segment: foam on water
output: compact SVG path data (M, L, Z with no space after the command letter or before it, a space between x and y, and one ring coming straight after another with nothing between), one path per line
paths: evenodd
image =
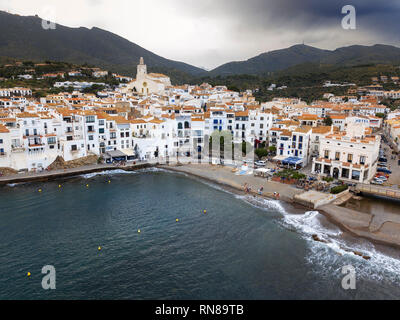
M340 229L336 227L329 228L323 227L319 219L320 215L319 211L309 211L302 215L298 214L290 214L286 212L285 213L283 221L288 225L295 227L299 231L307 235L312 235L316 234L321 237L334 236L340 236L342 233Z
M18 185L18 183L11 183L9 184L5 185L12 188Z
M137 173L133 171L127 171L119 169L117 170L109 170L98 172L97 172L86 174L81 175L80 177L87 179L94 178L92 177L107 175L107 176L121 174L128 174Z
M86 174L81 175L79 176L86 179L90 179L97 176L102 176L106 175L107 176L125 174L133 174L144 173L151 172L149 173L162 172L167 172L166 170L159 168L144 168L146 169L141 169L134 171L127 171L122 169L112 170L108 170Z
M267 211L273 210L274 211L279 213L283 215L287 213L285 209L282 205L280 201L274 200L264 199L266 198L255 197L247 195L235 195L236 198L242 200L246 202L254 207Z
M316 211L310 211L302 215L285 214L283 221L283 225L295 228L310 244L310 255L306 257L309 263L313 265L318 264L323 266L323 273L337 271L332 269L337 264L343 265L343 259L354 266L359 276L370 279L381 280L385 279L393 282L400 280L400 260L376 250L373 243L363 240L361 244L355 243L350 244L340 237L343 233L338 227L331 225L329 228L322 225L320 220L325 218ZM354 252L360 252L372 258L368 261L361 257L354 254ZM312 235L318 235L319 238L328 242L328 243L317 242L312 239Z

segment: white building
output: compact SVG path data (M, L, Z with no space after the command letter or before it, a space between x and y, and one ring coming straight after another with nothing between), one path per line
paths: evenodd
M319 157L313 158L313 163L312 172L321 175L333 177L341 180L365 183L371 180L374 176L376 172L378 158L381 140L380 136L374 136L370 135L370 130L361 125L349 125L346 132L337 132L320 138Z

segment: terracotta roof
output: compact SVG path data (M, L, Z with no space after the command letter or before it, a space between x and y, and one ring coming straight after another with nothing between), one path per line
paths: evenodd
M9 133L10 132L7 127L1 124L0 125L0 133Z

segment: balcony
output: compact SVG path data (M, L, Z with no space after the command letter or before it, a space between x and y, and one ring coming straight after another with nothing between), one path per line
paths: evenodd
M21 153L25 151L25 148L18 146L12 146L11 152L16 153Z
M45 144L43 143L29 143L28 146L30 148L36 148L45 146Z

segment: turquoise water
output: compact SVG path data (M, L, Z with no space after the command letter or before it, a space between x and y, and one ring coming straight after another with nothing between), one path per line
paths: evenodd
M55 182L22 184L0 188L0 299L329 299L400 298L397 272L400 266L396 250L384 252L369 244L344 235L315 212L307 212L276 202L239 196L180 174L151 170L134 173L91 175ZM357 269L357 290L343 291L341 268L350 263ZM53 265L56 269L56 290L43 290L41 286L43 265ZM339 245L360 247L371 254L373 260L367 261L351 255L341 255ZM309 236L315 232L334 241L329 246L311 241ZM33 275L26 277L28 270Z

